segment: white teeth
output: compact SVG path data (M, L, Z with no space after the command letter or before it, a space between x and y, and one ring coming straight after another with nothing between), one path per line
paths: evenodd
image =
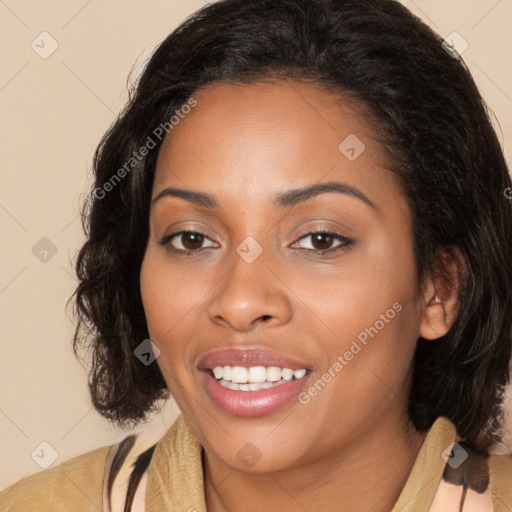
M278 367L270 367L268 368L267 369L267 378L266 380L271 382L275 381L276 382L281 379L282 373L282 369Z
M224 366L222 369L222 378L227 381L231 381L232 375L232 371L230 366ZM221 367L216 367L219 368Z
M283 368L282 371L282 378L287 381L292 380L294 372L291 369L287 368Z
M213 374L218 381L222 381L231 382L237 384L262 384L276 382L281 380L288 381L294 379L299 379L305 376L308 371L305 369L293 370L289 368L282 368L273 366L266 368L263 366L256 366L247 368L238 366L217 366L213 368Z
M231 368L231 381L235 383L247 383L248 373L248 372L247 368L243 367L235 367L237 366Z
M294 377L297 379L303 378L306 373L306 371L305 369L301 369L293 372Z
M259 366L255 367L251 367L249 368L248 377L248 381L252 383L262 383L266 381L267 376L267 372L265 367L263 366Z

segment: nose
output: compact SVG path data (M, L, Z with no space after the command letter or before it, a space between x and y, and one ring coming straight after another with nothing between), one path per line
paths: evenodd
M291 319L292 309L287 287L278 277L279 273L277 266L272 264L270 260L266 255L267 251L263 252L252 264L247 262L235 252L231 265L219 284L213 289L213 296L208 305L208 316L215 323L239 332L246 332L258 328L260 323L272 327L287 323Z

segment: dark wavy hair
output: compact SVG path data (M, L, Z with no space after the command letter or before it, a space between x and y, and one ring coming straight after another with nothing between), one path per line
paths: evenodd
M95 182L81 209L82 223L87 239L77 256L76 269L79 283L75 293L77 322L73 346L77 357L81 346L91 355L89 381L93 404L100 414L124 426L142 421L169 392L157 364L143 365L134 355L134 349L149 336L140 293L139 273L149 234L149 207L157 157L163 136L155 136L198 89L213 82L244 83L275 79L313 82L346 100L376 127L393 176L400 183L413 217L413 242L419 278L442 265L437 257L439 249L458 247L467 264L467 277L459 293L460 309L450 331L437 341L417 340L408 415L418 430L428 429L439 415L449 418L471 446L484 451L502 436L503 398L509 378L512 314L512 206L503 193L512 185L500 144L490 121L490 113L461 57L442 46L444 40L398 2L391 0L220 0L191 15L159 45L130 89L129 102L102 139L94 156ZM155 146L140 156L150 137Z

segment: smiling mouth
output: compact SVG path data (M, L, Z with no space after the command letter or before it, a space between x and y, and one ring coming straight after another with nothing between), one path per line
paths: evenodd
M273 366L268 367L262 366L245 367L237 366L217 366L206 371L223 387L235 391L257 391L270 388L299 380L305 377L311 371L307 369L293 370L289 368L284 368Z
M261 365L256 366L224 366L204 367L200 371L202 375L202 384L211 401L221 410L231 416L243 418L255 418L269 415L288 405L293 406L294 400L303 390L311 376L312 371L295 364L295 369L273 366L265 366Z

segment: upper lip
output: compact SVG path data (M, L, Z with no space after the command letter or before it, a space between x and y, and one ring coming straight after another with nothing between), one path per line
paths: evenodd
M273 366L295 370L304 369L309 369L307 365L303 362L295 360L278 352L258 348L252 349L246 347L238 349L221 349L209 352L200 361L198 366L200 370L212 369L217 366L239 366L243 367L260 366L270 367Z

